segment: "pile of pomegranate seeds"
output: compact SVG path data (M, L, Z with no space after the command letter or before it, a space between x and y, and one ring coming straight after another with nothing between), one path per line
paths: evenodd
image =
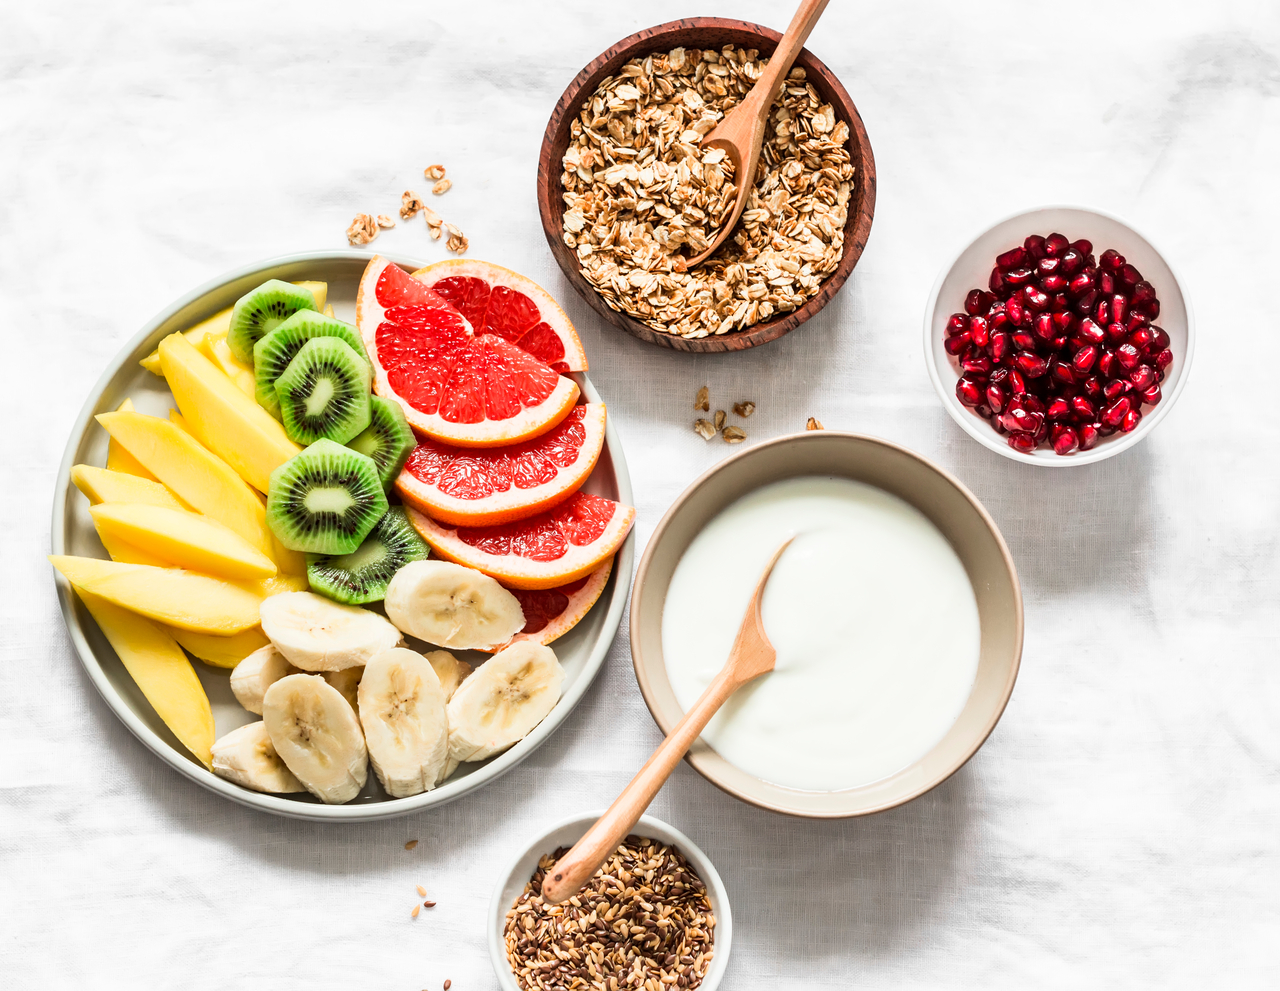
M945 350L957 359L962 373L955 388L959 401L986 418L1014 449L1028 454L1047 441L1059 456L1093 448L1100 436L1132 431L1142 419L1141 407L1160 403L1162 382L1173 359L1168 333L1150 322L1159 316L1160 304L1152 285L1121 255L1108 248L1096 261L1088 240L1070 241L1061 233L1028 236L1023 244L998 256L986 290L973 289L966 296L963 313L952 314L946 326Z

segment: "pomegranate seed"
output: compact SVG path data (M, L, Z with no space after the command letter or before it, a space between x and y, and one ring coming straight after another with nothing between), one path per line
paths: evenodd
M1095 405L1088 399L1083 396L1076 395L1070 399L1070 403L1072 412L1083 421L1091 421L1095 418L1096 412Z
M1096 402L1103 396L1102 380L1096 376L1091 376L1084 381L1084 393Z
M1068 310L1071 304L1071 301L1065 292L1059 292L1054 295L1051 308L1055 312L1062 312Z
M1131 299L1131 303L1136 307L1156 299L1154 287L1148 282L1144 280L1138 283L1135 287Z
M1008 443L1010 447L1023 453L1029 454L1033 452L1037 444L1033 435L1020 432L1010 432L1008 439Z
M1012 343L1020 350L1035 350L1035 338L1029 333L1025 331L1017 331L1012 336Z
M1005 411L1000 418L1002 425L1012 432L1022 432L1033 433L1043 424L1043 412L1029 409L1026 399L1015 396L1008 403Z
M1135 429L1142 417L1141 411L1132 408L1123 418L1120 425L1120 429L1125 433L1130 432Z
M1006 290L1006 284L1004 275L999 268L994 268L990 274L988 286L990 291L998 296L1003 295Z
M1049 342L1052 349L1056 352L1061 352L1068 342L1068 335L1060 335L1055 337Z
M1110 317L1110 308L1108 300L1100 297L1094 310L1094 319L1100 325L1105 326L1111 322Z
M1051 421L1058 421L1069 415L1070 411L1070 407L1067 400L1062 397L1057 397L1051 401L1046 410L1046 417Z
M1078 252L1072 248L1067 250L1062 256L1061 260L1060 273L1070 277L1080 271L1084 264L1084 257Z
M1040 275L1048 275L1054 273L1059 267L1061 263L1061 259L1054 257L1049 257L1038 260L1036 267L1037 271Z
M1046 413L1046 408L1043 402L1035 395L1025 395L1022 400L1024 408L1032 412L1042 414Z
M1092 344L1087 344L1076 352L1072 359L1072 367L1081 374L1086 374L1093 368L1098 356L1098 348Z
M1117 293L1112 296L1111 301L1111 321L1117 323L1124 324L1128 306L1128 300L1122 295Z
M1102 254L1099 259L1100 266L1110 272L1118 271L1125 263L1125 258L1113 249L1107 249Z
M1134 332L1147 326L1148 322L1146 316L1137 309L1130 308L1125 321L1126 330L1130 332Z
M1151 321L1156 319L1160 316L1161 309L1159 299L1142 304L1141 310Z
M1118 367L1114 352L1104 348L1098 358L1097 369L1098 374L1104 378L1112 378L1118 373Z
M1003 389L997 384L989 384L985 393L985 397L988 405L994 413L999 413L1003 411L1007 398Z
M972 342L979 347L985 347L989 340L989 324L987 318L979 315L976 315L969 318L968 325L968 329Z
M1022 295L1025 305L1030 309L1037 312L1043 311L1049 307L1050 301L1049 297L1043 292L1033 285L1028 285L1022 288Z
M1011 396L1025 395L1027 391L1026 383L1023 376L1015 369L1009 369L1008 376L1008 383Z
M1088 450L1096 445L1099 435L1099 424L1093 422L1080 425L1078 429L1080 450Z
M1045 239L1045 250L1048 255L1054 257L1060 257L1067 249L1070 243L1064 235L1055 232Z
M1078 252L1082 256L1088 257L1093 252L1093 246L1091 242L1086 239L1081 239L1072 243L1071 248Z
M1140 272L1132 264L1125 264L1118 273L1118 278L1121 284L1126 290L1133 291L1142 280Z
M982 290L974 289L967 294L964 305L965 312L970 315L976 315L983 311L982 301L985 294Z
M1031 351L1024 350L1015 355L1015 363L1020 371L1029 378L1037 378L1046 374L1048 366L1044 358Z
M1055 332L1052 315L1048 313L1040 313L1035 318L1033 324L1035 335L1046 341L1050 340L1055 336Z
M1079 437L1076 431L1070 426L1059 425L1051 432L1051 443L1056 454L1062 456L1074 454L1079 448Z
M1105 330L1097 323L1087 316L1080 321L1078 331L1080 336L1091 343L1096 344L1101 344L1105 342L1107 336Z
M1136 389L1140 392L1144 391L1151 385L1156 383L1156 371L1150 366L1145 364L1141 364L1130 373L1130 380Z
M990 373L993 367L993 362L989 357L980 353L976 353L962 361L962 369L967 374L984 378Z
M975 379L963 375L956 383L956 394L959 401L965 406L976 407L982 402L982 391Z
M1006 270L1023 266L1027 260L1027 255L1024 249L1020 246L997 256L996 262L999 267Z
M1001 361L1010 350L1011 340L1009 334L1001 331L991 334L988 348L988 352L993 360L997 362Z
M1096 289L1092 289L1077 300L1074 306L1074 311L1082 315L1089 315L1092 311L1099 294Z
M1125 380L1119 379L1109 379L1103 388L1104 398L1108 401L1112 401L1123 395L1128 389L1128 384Z
M1151 326L1152 338L1151 346L1156 349L1163 350L1168 349L1170 344L1170 339L1168 334L1162 328L1155 326Z
M1069 285L1069 292L1073 295L1077 297L1081 296L1092 288L1094 284L1094 280L1092 274L1086 271L1074 276Z
M1116 348L1115 354L1122 368L1129 371L1136 367L1141 360L1141 356L1136 348L1132 344L1126 343Z
M1046 256L1047 253L1045 248L1046 240L1043 236L1033 234L1028 236L1024 241L1023 247L1028 256L1032 259L1037 260Z
M1174 359L1172 353L1167 347L1155 355L1155 363L1157 368L1161 371L1167 369Z
M1154 383L1140 393L1143 402L1149 405L1155 405L1159 403L1162 397L1162 393L1159 384Z
M1113 322L1107 325L1106 332L1109 342L1113 344L1118 344L1125 341L1128 335L1125 328L1122 324Z
M949 318L946 327L946 332L950 337L963 332L968 328L968 322L969 318L966 314L960 313L956 313Z
M1002 303L995 306L994 305L988 315L990 330L994 331L1010 323Z
M1129 338L1128 342L1141 352L1146 352L1151 346L1153 340L1153 336L1148 328L1143 327L1135 331Z
M1071 364L1063 362L1059 360L1055 360L1052 365L1051 370L1051 375L1060 383L1067 386L1075 385L1077 380Z
M1054 313L1052 318L1055 329L1058 334L1069 333L1073 330L1076 323L1076 318L1069 312Z
M1116 284L1114 274L1107 272L1101 272L1097 277L1097 284L1102 293L1107 296L1114 294L1116 290Z
M1010 322L1016 326L1023 326L1026 318L1026 312L1019 294L1013 294L1006 302L1006 307L1005 311Z
M1068 285L1068 281L1064 276L1056 274L1044 276L1040 281L1040 287L1045 293L1056 294L1061 292L1066 289Z
M1033 273L1031 269L1026 267L1022 267L1005 273L1004 278L1007 285L1014 287L1021 287L1029 283L1033 277Z
M969 333L967 331L948 338L944 343L944 348L951 356L958 356L970 343L971 339Z
M1131 400L1126 396L1118 397L1102 411L1101 422L1104 427L1118 428L1131 410Z

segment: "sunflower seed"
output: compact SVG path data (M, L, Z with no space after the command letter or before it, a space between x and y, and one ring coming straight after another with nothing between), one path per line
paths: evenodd
M733 412L737 415L743 418L750 417L755 410L755 403L748 401L735 403L733 406Z
M746 438L746 434L741 428L734 426L729 426L724 428L722 434L723 440L727 443L733 444L742 442Z

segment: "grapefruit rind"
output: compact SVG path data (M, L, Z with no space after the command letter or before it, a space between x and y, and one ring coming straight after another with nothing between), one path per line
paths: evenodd
M581 587L567 595L568 602L562 611L539 630L528 633L520 632L496 651L519 641L526 640L547 645L565 635L584 619L601 596L611 574L615 558L612 556L590 573Z
M536 590L553 588L570 583L591 573L607 558L614 554L628 535L635 518L635 508L615 503L615 511L600 536L589 544L581 545L570 544L565 554L553 561L541 562L511 554L494 555L465 542L458 537L455 527L440 523L412 508L408 509L408 518L439 558L473 568L513 588Z
M484 420L468 423L447 420L438 413L425 413L413 406L392 387L378 351L377 333L384 320L386 309L377 298L376 289L379 277L393 263L375 254L366 268L357 291L356 324L372 361L374 374L373 390L377 395L399 402L411 427L431 438L460 447L495 447L509 445L537 436L558 424L576 403L580 391L576 382L560 374L552 392L539 405L525 408L517 415L503 420ZM430 290L426 290L434 300L417 304L439 309L450 314L466 334L473 335L473 329L465 317ZM503 342L499 347L513 347Z
M565 351L562 361L567 371L587 371L588 363L582 343L570 319L563 309L548 292L531 279L512 270L487 262L471 259L447 259L417 270L411 275L430 287L442 279L453 277L468 277L481 279L493 286L503 286L525 294L538 307L540 317L559 337Z
M605 434L606 410L604 404L590 403L580 407L585 410L582 423L586 435L574 464L559 470L554 479L537 486L524 489L511 485L507 490L477 499L464 499L444 492L436 485L422 480L405 465L396 481L396 489L404 502L440 523L467 526L488 526L527 518L551 508L569 498L580 488L592 471L602 450ZM539 438L534 438L529 444L537 445ZM501 450L488 449L497 455Z

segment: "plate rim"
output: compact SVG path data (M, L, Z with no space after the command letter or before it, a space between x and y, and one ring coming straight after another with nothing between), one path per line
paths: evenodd
M599 636L591 648L579 678L561 698L551 713L523 740L476 771L450 785L407 798L357 805L326 805L301 802L244 788L217 776L172 747L136 715L111 682L83 631L69 583L59 572L54 575L60 611L78 661L108 707L140 743L171 768L199 786L243 806L290 818L322 822L364 822L387 819L443 806L499 778L535 752L567 718L596 679L617 634L631 591L636 537L634 526L614 559L614 588ZM107 386L170 318L231 282L269 270L301 263L368 262L374 255L350 249L288 253L238 267L200 284L157 312L117 352L91 388L69 434L56 477L51 519L50 550L55 556L66 553L64 537L74 457ZM611 417L606 419L605 436L620 501L634 506L634 493L618 433ZM589 402L604 402L586 372L573 373ZM424 265L402 254L385 253L381 256L413 272Z

